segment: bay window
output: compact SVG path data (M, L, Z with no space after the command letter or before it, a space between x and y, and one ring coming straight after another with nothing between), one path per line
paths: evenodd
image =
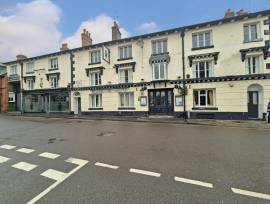
M124 93L119 93L120 99L120 107L134 107L134 93L132 92L122 92Z
M158 62L160 63L155 63L152 65L153 73L153 80L163 80L167 78L167 63L165 62Z
M202 78L213 77L213 63L214 65L213 61L209 60L210 61L202 61L194 62L193 67L193 77L196 78Z
M214 105L214 90L208 89L210 90L204 89L206 90L195 90L193 91L194 101L194 106L197 107L213 107Z

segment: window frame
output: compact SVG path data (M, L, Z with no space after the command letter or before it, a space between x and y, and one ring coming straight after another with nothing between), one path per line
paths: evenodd
M122 46L118 48L118 59L121 60L130 59L134 56L131 55L133 54L132 51L132 45L124 45L126 46Z
M206 78L213 77L214 75L214 60L212 59L206 59L208 60L194 61L193 62L192 68L193 70L193 78ZM204 63L204 76L201 77L201 73L200 64L203 63ZM207 66L207 62L208 64L208 69ZM208 72L208 77L207 75Z
M134 96L134 92L120 92L119 95L119 107L122 108L134 108L135 106ZM122 95L123 97L123 106L122 103ZM128 98L128 101L125 100Z
M101 63L101 50L99 49L97 50L93 50L89 52L89 58L90 64L97 64Z
M14 75L18 74L18 68L17 64L15 65L11 65L10 68L10 75Z
M195 32L197 33L192 33L192 49L196 49L205 48L213 46L213 31L211 30L205 30L207 31ZM210 40L209 43L211 44L207 45L206 44L206 34L209 33ZM203 34L203 44L204 45L200 46L200 35ZM194 37L196 37L196 46L193 45L195 45L194 41Z
M194 89L193 92L193 106L196 108L211 108L215 107L216 102L215 97L216 92L215 89ZM210 92L212 92L212 104L208 105L208 92L212 91ZM205 97L205 105L201 105L201 97ZM198 106L196 103L195 92L197 92L198 100L197 98L198 104ZM202 94L201 91L205 91L205 94Z
M118 73L119 83L132 83L133 81L133 71L132 67L123 67L118 69ZM121 74L121 73L125 72L124 73L127 71L128 72L128 76L127 77L128 79L127 82L125 77L127 76L122 77ZM124 81L121 80L124 78Z
M152 77L153 81L164 80L168 79L167 78L167 66L168 66L167 62L159 62L157 63L153 63L152 66ZM160 77L161 73L161 64L165 65L163 66L164 70L163 69L164 75L164 77L162 78ZM156 72L155 74L155 69L156 69L155 65L158 65L158 73L159 77L157 78L155 78Z
M102 85L102 79L101 75L102 76L100 71L93 71L89 72L89 82L90 86L98 86ZM96 76L98 76L98 77L96 80ZM94 80L93 78L94 75Z
M33 90L34 88L34 79L30 78L28 79L26 79L26 84L27 90ZM30 82L31 82L31 83L30 84Z
M50 64L50 69L53 70L59 69L59 65L58 58L56 57L54 58L50 58L49 62Z
M250 55L246 56L245 60L245 64L246 74L252 75L253 74L258 74L262 73L263 69L263 56L261 55ZM254 67L256 71L254 73ZM252 66L256 65L255 66L255 67ZM251 65L252 67L249 66ZM257 62L256 60L257 58Z
M26 73L33 73L34 71L34 62L30 62L26 63ZM30 65L31 65L31 66L30 67Z
M255 42L260 40L261 38L261 27L260 22L250 22L252 23L247 23L243 25L243 26L244 42L246 43L251 42ZM252 39L252 31L251 26L255 26L254 25L256 26L256 37L257 35L256 39ZM245 27L248 27L248 39L245 38L246 34L245 31Z
M154 55L163 54L168 52L168 39L166 38L167 39L163 39L153 40L152 43L152 55ZM160 48L160 52L159 49L159 47ZM160 47L159 46L160 44Z
M89 107L90 105L90 107L95 109L96 108L101 108L103 107L102 102L102 94L100 93L98 94L91 94L89 95L90 101ZM99 104L95 103L98 101L95 99L99 98L98 99Z
M57 76L55 75L51 75L50 77L49 75L50 88L58 88L59 86L59 81ZM54 80L56 81L53 81Z

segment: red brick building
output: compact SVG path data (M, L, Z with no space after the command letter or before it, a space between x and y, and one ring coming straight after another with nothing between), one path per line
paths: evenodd
M6 72L6 68L1 63L0 65L0 112L7 112L8 110L8 78Z

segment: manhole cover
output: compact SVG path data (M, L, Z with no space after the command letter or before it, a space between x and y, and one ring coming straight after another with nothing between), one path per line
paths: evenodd
M96 136L103 137L107 137L115 135L115 132L103 132L105 133L101 133Z

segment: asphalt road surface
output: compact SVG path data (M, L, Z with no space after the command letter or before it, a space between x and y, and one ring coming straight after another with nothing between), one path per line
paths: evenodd
M124 204L134 203L145 204L151 203L220 204L259 204L270 203L270 131L250 129L151 123L106 121L93 121L62 119L11 117L1 115L0 120L0 204L38 203L67 204L111 203Z

